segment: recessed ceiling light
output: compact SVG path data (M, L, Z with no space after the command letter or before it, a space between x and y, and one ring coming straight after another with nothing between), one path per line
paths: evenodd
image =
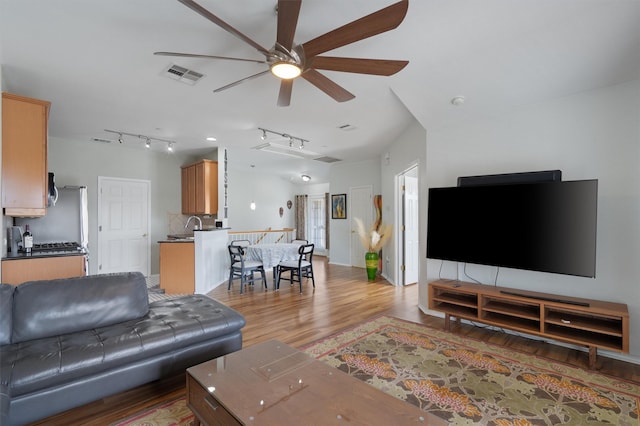
M214 137L207 137L206 140L209 141L216 141L218 140Z
M307 182L307 181L311 180L311 177L307 175L302 175L301 177L303 181Z

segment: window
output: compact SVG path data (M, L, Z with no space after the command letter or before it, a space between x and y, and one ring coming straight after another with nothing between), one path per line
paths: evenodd
M309 195L308 209L307 214L307 226L306 230L307 240L315 245L314 252L325 251L326 231L325 225L326 215L326 204L324 195Z

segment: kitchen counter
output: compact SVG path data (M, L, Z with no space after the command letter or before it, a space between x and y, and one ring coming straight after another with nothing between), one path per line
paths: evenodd
M18 252L17 254L7 253L7 256L3 257L2 256L2 260L16 260L27 259L40 258L57 257L80 256L85 256L87 253L83 251L75 251L71 252L67 251L43 251L41 252L36 252L29 254L22 252Z
M199 230L188 233L184 233L172 234L167 235L167 240L163 240L158 242L165 242L182 241L182 242L195 239L195 233L224 231L227 231L231 228L210 228L208 229Z

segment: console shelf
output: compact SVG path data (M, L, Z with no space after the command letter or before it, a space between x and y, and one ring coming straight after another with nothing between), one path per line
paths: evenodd
M527 291L515 291L511 289L451 280L440 280L429 283L429 309L445 312L445 329L450 330L451 318L466 319L560 341L588 347L589 351L589 368L595 367L598 348L627 353L629 352L629 321L628 306L624 304Z

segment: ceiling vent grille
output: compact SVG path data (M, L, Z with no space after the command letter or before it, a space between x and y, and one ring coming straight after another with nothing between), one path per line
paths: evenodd
M307 148L301 149L297 147L270 142L255 146L254 149L266 152L288 156L302 159L315 157L319 155L318 153L310 151Z
M204 77L204 74L173 64L165 70L164 75L172 79L192 86L196 84L200 79Z
M323 156L313 159L316 161L318 161L326 163L332 163L342 161L342 160L332 157L327 156Z
M350 124L344 124L340 126L338 126L339 131L340 130L345 131L351 131L356 129L356 127Z

